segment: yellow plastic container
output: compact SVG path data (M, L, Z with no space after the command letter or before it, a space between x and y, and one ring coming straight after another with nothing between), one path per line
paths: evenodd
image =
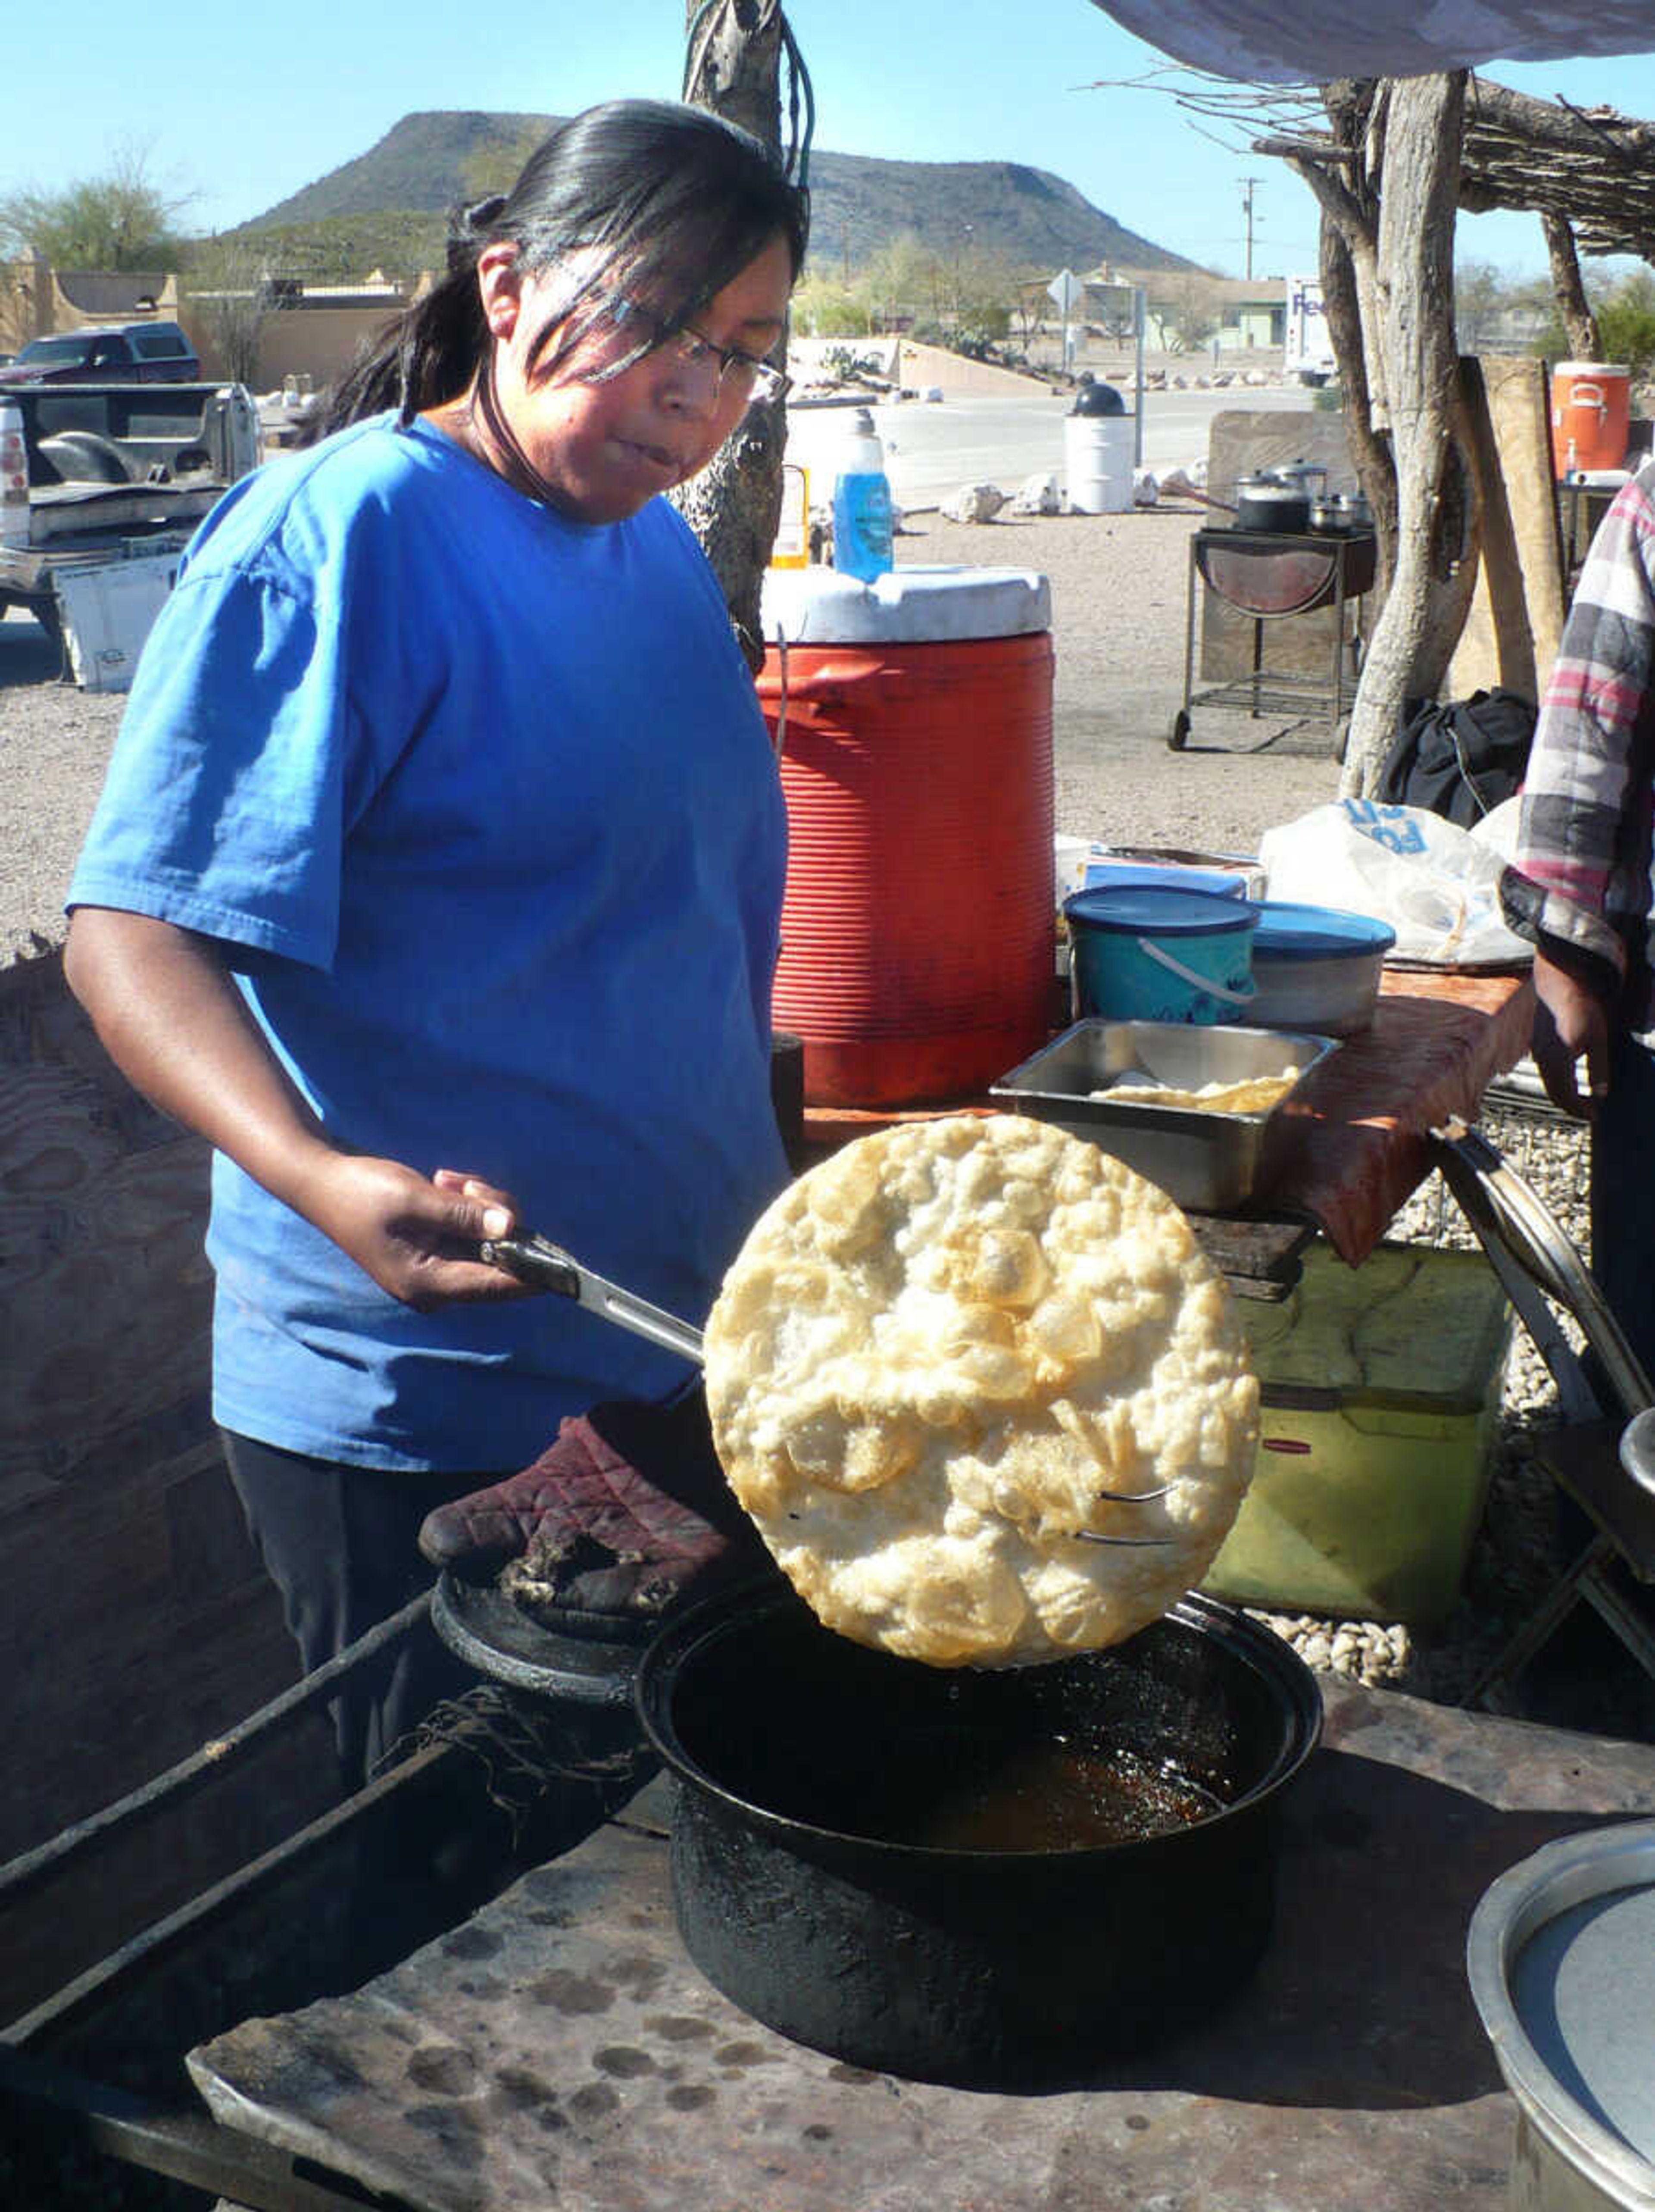
M790 464L784 465L781 508L769 566L777 568L802 568L809 565L809 471L801 465Z
M1272 1609L1425 1626L1452 1610L1484 1505L1512 1316L1499 1282L1480 1254L1385 1245L1354 1270L1321 1244L1311 1248L1300 1285L1281 1304L1242 1304L1262 1387L1261 1433L1253 1484L1202 1588L1225 1601Z

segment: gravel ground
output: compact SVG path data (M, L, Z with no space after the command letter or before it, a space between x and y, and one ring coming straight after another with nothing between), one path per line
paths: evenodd
M0 966L62 936L61 901L76 852L96 799L124 701L116 695L85 693L58 679L60 653L33 619L14 610L0 620Z
M909 517L897 546L900 563L991 566L1035 571L1050 583L1057 661L1054 693L1055 814L1058 830L1126 845L1251 853L1263 831L1337 795L1338 772L1325 723L1261 721L1214 709L1198 710L1191 741L1179 755L1167 746L1167 726L1182 702L1190 537L1208 518L1204 510L1167 506L1114 516L1002 517L987 525L953 524L933 512Z
M1179 754L1167 750L1165 732L1182 696L1188 542L1203 512L1169 506L1116 516L1003 517L985 526L949 523L933 512L908 516L897 548L900 562L1032 569L1049 579L1057 653L1053 727L1058 826L1124 846L1251 853L1263 831L1336 795L1338 772L1325 725L1250 723L1234 714L1198 715L1192 742ZM1488 1510L1454 1615L1431 1629L1265 1614L1317 1667L1452 1703L1463 1702L1479 1671L1543 1595L1562 1558L1549 1481L1533 1463L1533 1439L1557 1420L1551 1380L1519 1330L1506 1376ZM58 655L33 623L15 614L0 622L0 963L60 936L60 900L120 716L120 697L83 693L58 680ZM1584 1607L1520 1683L1516 1709L1547 1721L1655 1742L1655 1692L1594 1616ZM1582 1143L1576 1129L1517 1109L1485 1115L1483 1130L1531 1182L1583 1254L1588 1252ZM1391 1231L1422 1243L1472 1241L1434 1177Z

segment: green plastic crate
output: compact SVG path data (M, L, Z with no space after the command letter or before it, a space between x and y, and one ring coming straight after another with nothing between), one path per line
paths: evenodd
M1479 1253L1385 1244L1355 1270L1319 1243L1310 1249L1300 1285L1281 1304L1242 1304L1262 1389L1261 1434L1253 1482L1203 1588L1215 1597L1264 1608L1424 1626L1452 1610L1485 1503L1512 1316L1502 1288Z

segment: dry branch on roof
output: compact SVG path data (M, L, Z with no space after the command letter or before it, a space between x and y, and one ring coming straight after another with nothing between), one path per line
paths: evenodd
M1483 77L1471 76L1468 84L1458 204L1470 213L1504 209L1531 211L1568 222L1587 252L1655 258L1655 126L1603 105L1583 109L1565 100L1538 100ZM1313 90L1244 85L1183 70L1137 81L1140 87L1166 90L1185 112L1215 127L1210 135L1244 138L1250 151L1318 166L1331 179L1347 173L1355 155L1350 133L1338 129L1341 116L1373 112L1374 81L1342 81Z
M1566 102L1540 100L1484 79L1474 78L1469 89L1459 204L1472 212L1499 208L1531 210L1568 221L1581 246L1590 252L1655 258L1655 124L1632 119L1605 106L1582 110Z

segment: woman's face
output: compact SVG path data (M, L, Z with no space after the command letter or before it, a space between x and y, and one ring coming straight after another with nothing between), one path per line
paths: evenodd
M530 357L569 286L567 270L523 276L512 246L489 246L479 259L479 277L486 319L494 340L494 387L504 419L559 510L584 523L611 523L634 514L652 497L692 477L710 460L746 410L749 391L736 379L720 380L717 353L691 362L669 343L601 383L581 380L631 350L638 339L630 329L592 337L555 370L530 365ZM695 335L718 347L758 357L767 354L782 332L793 276L785 240L778 234L694 319Z

